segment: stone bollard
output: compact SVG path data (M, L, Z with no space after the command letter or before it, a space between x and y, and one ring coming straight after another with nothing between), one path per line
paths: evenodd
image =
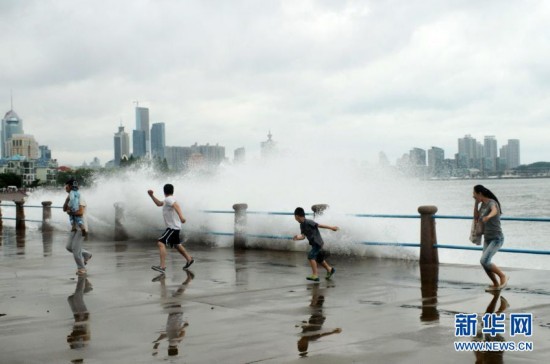
M43 207L42 226L42 231L51 231L53 230L53 226L51 224L51 216L52 218L51 208L52 202L50 201L42 201L41 203Z
M233 204L233 208L235 212L234 235L234 249L238 250L247 248L246 247L247 238L246 234L247 212L248 204L244 203Z
M313 218L314 218L323 214L324 212L329 206L328 204L314 204L316 205L312 205L311 208L313 212Z
M437 244L435 222L434 215L438 210L436 206L419 206L418 211L421 215L420 250L420 264L439 264L438 251L436 247L433 246Z
M23 204L24 206L24 201L15 201L16 207L16 230L25 230L26 226L25 221L25 214Z
M121 202L117 202L114 204L115 210L115 222L114 241L123 241L128 240L129 236L125 227L123 223L124 221L124 204Z

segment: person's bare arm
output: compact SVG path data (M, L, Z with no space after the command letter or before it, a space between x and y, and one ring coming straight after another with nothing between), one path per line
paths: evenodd
M293 240L304 240L305 238L306 237L302 234L297 234L299 235L295 235L293 238Z
M149 195L155 204L160 207L161 206L163 206L163 201L161 201L154 196L154 194L153 190L149 190L147 191Z
M183 215L182 211L178 203L176 201L173 205L173 207L177 213L179 217L181 222L184 223L186 222L186 220Z
M318 224L319 229L320 228L329 229L333 231L338 231L339 229L339 227L335 226L324 225L322 224Z

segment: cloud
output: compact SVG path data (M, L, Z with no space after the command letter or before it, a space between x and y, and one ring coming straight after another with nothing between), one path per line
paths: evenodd
M25 133L33 134L40 143L49 145L55 157L66 163L78 163L99 156L104 163L113 156L113 135L121 121L129 132L134 127L133 100L149 108L152 122L166 122L168 145L189 145L195 142L225 145L229 158L236 147L245 146L251 155L257 152L269 129L282 144L324 147L355 158L376 161L381 149L393 160L414 147L429 148L434 145L443 147L449 157L456 153L458 139L468 133L482 141L484 135L496 135L500 146L513 137L522 139L523 163L546 159L548 148L539 135L547 134L549 69L547 40L550 6L543 2L488 1L480 2L402 1L189 1L157 0L73 2L71 1L3 1L0 7L6 21L0 25L0 40L4 46L4 56L0 60L0 102L9 110L10 88L14 92L15 109L24 120Z

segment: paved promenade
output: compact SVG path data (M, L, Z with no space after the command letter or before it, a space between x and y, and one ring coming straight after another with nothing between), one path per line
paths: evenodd
M304 280L309 271L304 253L251 250L236 253L232 250L193 245L189 247L196 260L189 274L183 271L181 257L173 250L169 256L167 274L162 279L149 266L158 263L158 253L153 242L136 241L120 242L91 240L85 244L93 253L87 278L77 280L73 258L64 249L66 234L60 232L46 235L38 231L27 231L26 236L17 237L13 229L3 228L0 249L0 362L8 364L25 363L374 363L476 363L545 363L550 354L550 290L547 271L510 270L510 285L499 298L483 291L488 279L479 266L440 266L438 271L421 271L417 262L408 261L331 257L337 272L332 281L315 284ZM455 337L455 313L483 313L501 309L506 315L506 332L500 340L533 342L534 351L489 353L455 352L453 341L473 341ZM533 336L529 338L518 336L511 338L508 331L509 313L533 313Z

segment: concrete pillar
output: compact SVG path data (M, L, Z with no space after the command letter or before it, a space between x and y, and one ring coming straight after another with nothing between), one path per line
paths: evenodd
M128 240L129 236L125 228L124 223L124 217L125 207L122 202L117 202L114 204L115 210L115 222L114 241L123 241Z
M24 206L23 208L24 202L25 201L15 201L16 207L16 230L25 230L26 228L25 219Z
M52 218L51 208L52 202L50 201L42 201L41 203L43 207L42 226L42 231L49 231L53 230L53 226L51 224L51 216Z
M439 264L438 251L434 245L437 244L435 222L434 215L438 210L436 206L421 206L417 209L421 216L420 239L421 248L420 249L420 264Z
M247 211L248 205L245 203L240 203L238 204L234 204L233 208L235 212L234 235L234 249L245 249L247 240L246 233L247 215Z
M329 206L328 204L314 204L316 205L312 205L311 208L314 214L313 217L314 218L323 214L324 212Z

